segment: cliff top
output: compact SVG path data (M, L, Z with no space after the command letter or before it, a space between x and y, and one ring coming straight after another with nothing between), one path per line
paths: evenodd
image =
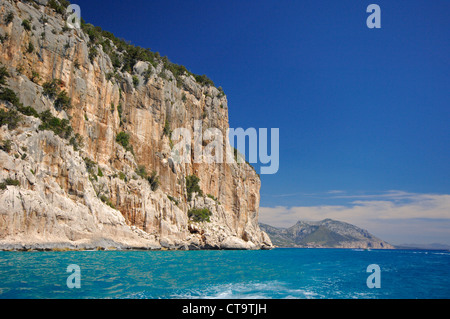
M183 86L183 76L187 77L191 77L199 84L203 86L210 86L215 87L214 83L210 78L205 75L200 75L190 72L185 66L176 64L170 61L167 56L161 56L159 52L152 52L149 48L145 48L135 45L124 39L116 37L114 34L90 23L87 23L81 16L81 29L89 39L88 43L89 47L89 57L91 60L98 55L98 50L101 48L109 57L114 68L114 73L110 76L117 76L117 72L127 72L131 74L137 73L134 67L138 61L150 63L156 69L158 65L163 65L159 75L165 79L165 71L171 72L176 81L178 86ZM47 6L66 19L68 18L67 9L71 2L65 0L34 0L36 4ZM144 76L150 77L151 69L144 70ZM224 94L221 87L217 87L220 93ZM69 27L66 25L63 31L67 31Z

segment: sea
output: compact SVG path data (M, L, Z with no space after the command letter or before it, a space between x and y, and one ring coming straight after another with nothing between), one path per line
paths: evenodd
M271 250L246 251L92 251L42 252L0 252L0 299L117 299L309 299L450 299L450 251L397 250L322 249L278 248Z

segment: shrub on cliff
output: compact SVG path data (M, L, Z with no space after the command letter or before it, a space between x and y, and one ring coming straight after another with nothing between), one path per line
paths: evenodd
M62 81L58 79L53 79L53 80L45 82L42 87L43 87L43 94L51 98L52 98L56 97L59 93L60 92L60 88L59 86L61 85Z
M169 138L172 132L170 128L170 124L168 120L166 118L165 123L163 130L163 135L169 136Z
M94 169L96 166L98 164L89 158L87 157L83 158L83 159L85 163L86 167L87 170L90 175L95 175L95 173Z
M144 76L145 83L147 83L153 73L153 71L151 67L149 66L143 73L143 78Z
M40 78L40 77L39 73L33 70L32 69L32 73L30 79L31 81L37 84Z
M109 56L111 60L111 62L113 66L116 70L120 68L122 64L122 62L120 56L114 51L110 53Z
M62 14L63 14L66 12L66 8L70 5L70 2L66 0L58 0L60 1L53 0L49 0L47 4L50 8L54 9L57 13Z
M1 64L0 65L0 85L5 85L6 83L6 77L7 79L10 75L6 67Z
M55 107L58 108L65 110L70 109L71 107L71 99L67 94L65 90L62 90L58 95L55 101Z
M11 11L10 10L6 16L5 15L4 21L6 25L7 25L13 21L14 17L14 13Z
M16 93L12 90L8 88L2 88L0 92L0 100L8 101L9 102L15 106L19 112L25 115L30 116L39 117L39 115L37 111L33 108L29 106L25 107L22 103L20 103L19 99ZM1 73L1 67L0 69L0 75ZM14 113L10 114L13 115ZM0 77L1 79L1 74Z
M214 86L214 82L205 75L195 75L195 78L198 83L202 85L210 86Z
M21 25L23 26L25 30L30 31L31 31L31 24L29 20L25 19L23 20Z
M160 183L159 178L156 171L152 171L152 173L147 179L151 187L152 191L156 191L159 187Z
M138 87L140 82L138 77L135 75L132 76L133 85L136 89Z
M222 87L220 85L218 88L219 92L217 96L219 98L223 98L221 97L225 96L225 94Z
M207 198L208 197L213 200L217 202L218 202L218 200L215 196L211 194L207 194Z
M200 195L204 194L203 193L198 184L200 180L197 176L193 175L192 175L185 177L186 181L186 187L187 197L188 201L191 201L192 197L192 193L197 193Z
M119 114L119 119L123 118L122 117L123 110L122 105L119 101L119 104L117 106L118 116Z
M2 109L0 111L0 126L8 125L8 129L15 129L18 125L22 118L21 114L28 116L32 116L40 119L41 123L38 128L41 130L50 130L60 137L66 139L70 139L70 144L73 145L75 150L77 150L81 147L83 147L83 138L78 134L73 135L73 130L68 119L60 119L53 116L49 110L39 113L32 107L23 105L19 100L15 92L8 88L2 88L0 92L0 100L8 101L15 106L17 110L10 110L6 111ZM70 100L64 90L58 94L58 98L55 102L55 106L65 109L70 107ZM46 82L45 87L50 95L57 91L60 80L54 80L50 82Z
M8 101L9 102L15 106L19 105L20 104L19 99L18 97L14 91L8 88L2 88L0 92L0 100Z
M97 48L93 46L89 50L88 56L90 61L93 62L94 58L97 57L98 53L98 52Z
M165 57L163 59L164 67L165 69L170 71L173 74L177 81L178 83L181 79L180 76L186 74L190 74L190 73L186 68L185 66L176 64L171 62Z
M12 147L12 142L11 140L7 140L5 141L1 141L0 146L0 150L2 150L8 153L11 151Z
M202 208L204 209L192 209L188 211L188 216L192 221L197 222L210 222L210 217L212 214L210 210L206 208Z
M73 146L74 150L77 151L84 146L83 139L83 137L78 133L76 133L75 136L72 136L69 141L69 144Z
M5 190L7 185L14 186L20 186L20 181L16 179L7 178L4 182L0 183L0 188L1 190Z
M177 206L179 205L179 201L177 199L170 195L167 195L168 199L170 200Z
M145 179L148 177L148 174L147 174L145 166L141 165L139 165L135 172L136 172L137 175Z
M18 125L21 120L21 116L20 115L17 111L13 110L6 111L2 109L0 109L0 127L4 125L7 125L10 130L17 128Z
M117 134L116 138L116 142L117 142L121 145L126 149L128 149L129 145L129 143L130 137L128 133L124 132L121 132Z
M34 51L34 46L32 42L30 41L27 48L26 52L29 53L33 53Z
M111 208L116 209L115 205L112 202L110 198L109 198L105 195L100 195L99 197L101 201L111 207Z
M22 105L17 105L19 106L16 106L18 111L23 114L27 116L32 116L38 118L39 118L39 114L33 107L27 106L26 107Z
M159 178L156 171L152 171L151 175L148 175L145 166L141 165L139 165L137 169L135 171L136 174L142 178L147 180L149 183L152 190L152 191L156 191L159 187L160 183Z
M68 139L72 135L73 131L72 127L70 126L70 122L66 119L60 119L53 116L49 110L45 110L47 111L42 112L39 116L42 122L39 126L39 130L51 130L57 135L62 138Z

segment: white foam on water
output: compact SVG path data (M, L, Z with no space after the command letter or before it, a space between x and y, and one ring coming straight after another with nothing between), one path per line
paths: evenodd
M285 283L277 281L269 281L267 282L258 282L236 283L223 284L213 285L198 289L191 289L177 292L170 296L171 298L194 299L274 299L272 298L281 299L297 299L318 298L322 297L311 291L300 289L296 289L288 288Z
M433 252L430 254L441 255L450 255L450 252Z

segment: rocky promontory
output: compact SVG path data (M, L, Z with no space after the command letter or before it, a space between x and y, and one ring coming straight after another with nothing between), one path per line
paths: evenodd
M131 45L108 32L82 21L80 29L67 26L66 1L16 1L2 0L0 6L0 249L266 249L272 247L270 239L260 228L258 222L260 178L248 163L177 163L171 156L173 130L182 127L194 132L194 121L200 121L205 128L218 128L225 136L228 125L228 105L225 93L205 76L196 75L154 52Z

